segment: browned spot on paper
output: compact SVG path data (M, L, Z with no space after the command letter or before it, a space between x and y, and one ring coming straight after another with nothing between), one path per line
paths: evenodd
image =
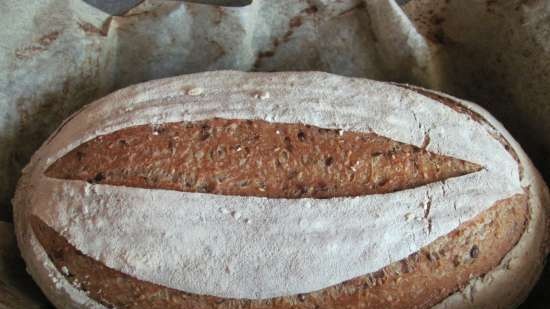
M224 17L226 14L226 12L224 8L220 6L216 6L215 8L214 6L215 12L215 17L213 21L213 22L215 25L219 25L222 21Z
M16 58L21 59L21 60L30 58L36 54L41 52L47 50L45 47L39 46L28 46L30 47L21 48L16 50L15 53Z
M45 47L46 47L52 44L58 38L61 33L60 31L55 31L41 37L38 41L39 44Z
M127 128L94 139L81 145L49 167L46 174L51 177L84 181L119 186L174 190L188 192L205 192L223 195L236 195L278 198L326 198L356 196L391 192L412 188L478 171L482 167L473 163L429 152L416 146L400 143L373 133L349 132L300 124L271 123L260 120L252 121L214 118L206 121L170 123L154 126L145 125Z
M300 16L296 16L292 18L291 18L289 22L289 26L292 28L295 28L301 26L303 22L302 21L302 17Z
M309 15L314 14L318 12L318 7L315 5L310 5L309 7L301 11L304 13Z
M21 60L30 58L35 55L41 52L46 51L49 46L59 38L61 31L54 31L42 36L36 40L36 44L22 48L16 49L15 54L16 58Z
M289 41L294 32L291 28L290 30L287 31L283 36L281 41L285 43Z
M256 60L254 64L254 68L259 68L261 64L261 61L265 58L273 57L275 53L274 51L261 51L263 52L259 52Z
M221 58L226 55L226 52L223 46L218 42L214 40L210 40L209 42L208 40L210 46L207 48L209 48L211 49L211 53L215 55L214 60L213 58L212 62L216 62L217 61Z
M87 34L92 35L96 35L105 36L107 35L108 23L107 26L103 29L101 29L97 27L90 23L82 21L79 21L78 24L79 28L85 32Z
M260 52L258 55L259 58L263 58L272 57L274 56L274 51L263 51L265 52Z
M282 43L285 43L289 41L294 32L294 29L302 26L303 22L303 17L299 15L294 17L289 20L289 30L283 35L281 39L275 38L272 40L273 50L263 51L259 52L255 62L253 66L257 70L261 65L263 58L273 57L275 53L275 49Z

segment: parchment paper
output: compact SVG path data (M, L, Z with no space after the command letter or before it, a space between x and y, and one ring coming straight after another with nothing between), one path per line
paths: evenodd
M32 281L32 279L26 274L24 264L19 256L12 225L4 222L0 222L0 309L16 308L27 309L50 308L46 300Z
M550 2L543 0L412 0L401 8L393 0L255 0L252 5L241 8L228 8L159 0L148 0L121 17L112 17L78 0L46 0L42 1L0 1L0 220L11 221L10 201L21 169L28 161L31 155L62 120L80 107L116 89L135 83L163 77L208 70L231 69L251 71L320 70L350 76L411 83L447 92L482 104L497 116L526 149L548 181L550 177L550 107ZM534 299L528 308L536 308ZM536 299L541 299L543 292L538 292Z

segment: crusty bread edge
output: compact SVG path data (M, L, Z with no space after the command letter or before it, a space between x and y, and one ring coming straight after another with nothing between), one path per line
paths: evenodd
M34 234L30 223L26 218L28 215L26 207L14 207L14 226L19 226L15 230L18 246L22 256L26 263L26 270L37 284L47 298L56 308L71 309L107 309L107 308L91 298L83 291L77 288L70 283L56 267L50 259ZM28 200L27 189L23 190L17 190L15 196L12 201L12 204L26 205L31 202ZM32 166L28 165L25 169L18 183L18 187L27 187L30 183L30 173L26 173L25 170L32 170Z
M454 309L475 308L512 308L520 305L536 282L544 266L544 259L548 251L548 216L550 212L550 196L546 184L525 153L519 145L500 123L485 110L476 104L455 98L442 93L418 87L406 85L412 89L421 89L449 99L456 102L481 115L501 133L511 145L517 154L524 171L522 184L529 187L529 202L530 218L524 234L516 245L505 257L497 267L481 277L472 279L466 287L448 297L432 308L439 309ZM19 221L19 226L24 227L24 231L17 231L18 240L28 239L25 241L17 241L26 261L33 261L27 264L28 270L35 280L40 281L54 273L56 285L52 285L51 281L39 283L49 299L57 308L80 308L101 309L105 307L87 296L84 292L71 285L55 267L37 241L29 225ZM16 208L14 212L16 222L23 219L25 210ZM28 186L28 175L23 174L18 186ZM13 203L23 204L26 196L15 196ZM522 282L522 286L517 286L518 281ZM71 299L67 299L66 295L71 295ZM28 232L30 235L22 236ZM27 170L33 169L27 166ZM22 192L27 190L17 190Z
M471 280L466 287L452 294L434 307L432 309L499 308L514 308L520 305L526 298L538 279L544 267L544 262L550 248L548 244L550 205L550 194L547 186L542 177L522 148L498 120L493 117L489 112L477 104L456 98L443 93L418 87L406 85L412 89L420 89L449 99L458 103L479 114L499 131L510 144L516 153L524 172L522 181L522 185L528 188L529 200L529 220L525 231L517 244L506 255L497 267L484 275Z

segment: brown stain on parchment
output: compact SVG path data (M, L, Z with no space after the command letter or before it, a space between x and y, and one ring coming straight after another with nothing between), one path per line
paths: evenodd
M316 5L312 4L309 4L311 5L300 12L307 14L308 15L314 14L318 12L318 7Z
M39 38L34 42L28 46L20 48L15 50L15 57L20 60L24 60L29 59L36 55L40 53L48 50L48 47L58 40L58 39L63 32L62 30L57 30L48 33L44 35ZM101 28L96 27L90 23L81 20L77 22L78 27L88 35L92 35L107 36L110 27L111 19L109 17Z
M278 47L282 44L289 42L297 29L303 25L305 21L316 17L314 17L320 10L318 6L311 1L307 1L309 6L303 9L295 16L290 19L288 23L288 29L281 37L277 37L272 39L272 47L265 50L260 51L257 53L256 60L253 65L253 70L259 70L261 66L264 59L269 58L275 56ZM357 10L362 10L366 9L366 4L362 2L338 14L338 16L349 14Z
M62 31L54 31L44 35L39 38L29 46L20 48L15 50L15 57L18 59L23 60L31 58L35 55L39 53L47 50L49 46L57 40L62 33Z
M255 60L253 67L256 71L260 67L263 59L272 57L275 55L277 47L281 44L286 43L290 40L296 29L302 26L304 22L303 19L307 16L316 14L319 10L317 6L311 5L301 11L300 10L300 14L293 17L289 20L288 25L288 29L285 33L281 38L274 38L272 41L272 48L264 51L259 51Z
M58 38L61 33L60 31L55 31L53 32L52 32L43 36L38 40L39 44L45 47L49 46L52 43Z
M89 35L92 35L107 36L110 26L111 20L113 19L109 18L101 28L99 28L90 23L84 21L80 21L77 23L80 29L84 32Z
M224 8L220 6L215 6L217 7L214 7L215 14L213 22L214 25L220 25L223 19L227 14Z
M419 15L414 18L414 22L418 24L422 24L426 30L423 34L426 38L426 39L435 44L444 45L449 42L449 38L445 33L443 27L445 20L444 15L446 11L440 12L436 12L433 10L428 10Z
M215 50L216 51L216 55L213 60L212 63L216 63L218 60L226 55L226 51L223 45L218 42L214 40L210 40L209 42L208 40L209 45L211 48L211 50Z

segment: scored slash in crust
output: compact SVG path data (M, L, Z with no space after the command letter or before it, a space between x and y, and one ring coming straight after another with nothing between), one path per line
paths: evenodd
M482 168L477 164L446 156L435 154L422 148L402 143L371 133L348 132L300 124L269 123L259 120L213 119L195 122L170 123L154 126L144 125L123 129L110 134L97 137L79 146L58 160L47 169L46 175L60 179L83 180L94 183L132 187L198 192L227 195L256 196L274 198L330 198L385 193L412 188L478 171Z

